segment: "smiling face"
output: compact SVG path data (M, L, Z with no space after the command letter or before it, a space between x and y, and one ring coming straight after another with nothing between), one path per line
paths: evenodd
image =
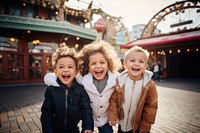
M103 80L105 77L108 70L108 63L104 56L100 53L98 52L92 55L90 55L89 60L89 71L93 76L95 79L99 80Z
M129 77L133 80L140 80L142 77L143 72L146 70L147 64L146 65L147 58L144 53L140 52L135 52L137 51L133 52L128 55L126 60L124 66L128 71Z
M58 60L55 67L54 71L56 75L60 80L60 81L68 87L70 87L72 84L74 78L77 74L77 70L75 60L70 57L65 57L58 59Z

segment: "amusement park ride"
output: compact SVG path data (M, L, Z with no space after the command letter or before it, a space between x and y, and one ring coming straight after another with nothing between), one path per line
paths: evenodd
M166 26L171 26L167 28L169 29L168 30L159 34L164 34L178 32L194 29L196 29L200 27L200 15L198 15L200 12L200 0L183 0L185 1L176 2L164 8L153 16L145 27L141 36L141 38L152 37L152 36L156 36L158 35L154 32L157 27L159 30L159 25L166 24Z
M141 37L136 40L120 46L120 48L122 48L127 49L132 47L135 45L137 45L150 48L151 45L153 49L159 45L159 47L165 46L162 44L168 44L181 43L187 41L198 42L200 39L200 0L183 0L185 1L176 2L164 8L154 15L146 25L142 32ZM154 31L156 31L156 29L161 31L159 33ZM152 45L156 45L155 47Z
M124 53L126 50L136 45L140 46L146 49L150 52L150 61L149 66L152 66L153 61L160 60L169 75L176 76L192 76L199 77L200 73L200 51L200 0L186 0L178 2L168 6L153 16L153 17L145 27L141 37L134 41L130 42L127 28L125 27L121 18L110 15L104 11L101 7L94 4L95 0L25 0L15 1L11 0L5 1L1 0L0 9L1 13L0 16L2 40L6 40L6 42L12 43L16 50L12 51L7 49L1 52L0 67L0 83L23 83L42 82L45 74L54 69L51 65L51 54L59 45L62 46L68 45L70 47L74 47L78 50L86 44L96 40L104 40L112 44L121 59L123 59ZM32 46L44 46L52 46L51 52L47 53L48 48L44 47L33 53ZM80 8L75 8L68 4L72 1L75 1L79 3L74 5ZM37 77L36 70L39 70L43 74ZM35 61L41 61L41 66L36 65ZM82 8L80 4L85 3L85 7ZM13 42L14 37L18 40ZM162 28L167 25L167 29ZM159 29L159 33L155 32ZM34 61L33 59L28 57L34 57ZM16 65L20 69L16 69ZM9 10L6 9L9 5Z
M89 21L88 20L89 26L89 28L93 28L97 30L98 34L97 40L101 40L102 39L112 44L113 45L117 45L124 44L130 41L129 38L128 31L121 20L121 18L119 17L112 16L103 11L101 8L95 5L93 5L93 0L88 3L86 1L82 0L77 0L79 4L82 3L87 4L87 8L85 9L81 9L84 11L83 14ZM56 0L51 0L58 8L59 6L59 14L57 18L57 20L62 20L63 15L64 11L65 13L68 7L65 5L71 1L69 0L60 0L54 1ZM97 22L94 22L94 16L98 16L99 20L99 22L97 19ZM98 8L91 8L95 6ZM123 42L123 43L120 42L124 41ZM78 6L77 4L76 6ZM71 6L70 8L72 8Z
M198 15L200 12L200 0L184 0L182 1L176 2L164 8L154 15L146 25L139 39L149 38L157 36L160 36L183 32L190 30L195 30L200 28L200 15ZM109 42L110 43L114 46L119 46L125 44L125 45L131 43L130 40L127 28L124 25L120 17L111 16L105 12L99 7L93 4L93 0L87 3L86 1L82 0L78 0L79 3L84 3L88 5L86 9L84 9L84 14L88 19L90 24L90 28L94 28L98 31L98 35L97 40L102 39ZM62 13L67 8L64 4L71 1L69 0L56 0L58 6L59 4L60 8L60 13ZM94 16L97 16L95 15L100 15L100 19L96 22L94 22ZM157 28L161 32L155 32ZM98 8L93 8L95 6Z

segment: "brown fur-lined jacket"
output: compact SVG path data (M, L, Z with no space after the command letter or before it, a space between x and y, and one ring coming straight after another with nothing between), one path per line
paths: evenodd
M133 120L133 125L134 131L145 132L150 132L151 126L153 124L154 124L158 106L158 96L155 83L154 82L151 78L152 77L152 73L149 71L145 71L144 76L143 74L144 80L147 83L143 85L143 86L141 94ZM108 110L108 120L111 121L115 121L123 119L124 114L125 115L122 107L124 96L124 88L125 90L124 84L126 79L128 75L126 71L124 71L119 78L118 77L116 88L112 95L110 99L110 104Z

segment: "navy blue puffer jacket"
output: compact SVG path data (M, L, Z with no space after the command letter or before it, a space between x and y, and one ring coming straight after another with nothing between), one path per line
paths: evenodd
M78 123L79 123L82 118L82 131L87 130L93 130L94 127L92 115L92 109L90 105L90 100L83 86L78 83L77 83L76 79L74 79L73 84L70 88L61 83L59 79L57 79L57 83L61 86L60 87L52 86L48 86L45 93L45 98L43 104L41 108L42 113L41 116L41 121L43 133L79 133Z

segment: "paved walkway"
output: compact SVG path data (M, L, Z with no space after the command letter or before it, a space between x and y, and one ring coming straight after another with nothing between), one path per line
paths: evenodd
M200 80L182 79L169 79L164 82L156 82L159 96L159 106L158 113L156 119L156 123L152 127L151 133L200 133ZM41 115L40 109L43 101L43 95L46 88L45 86L31 86L21 87L17 86L19 87L0 88L0 133L41 133L40 115ZM115 131L118 127L114 127Z

